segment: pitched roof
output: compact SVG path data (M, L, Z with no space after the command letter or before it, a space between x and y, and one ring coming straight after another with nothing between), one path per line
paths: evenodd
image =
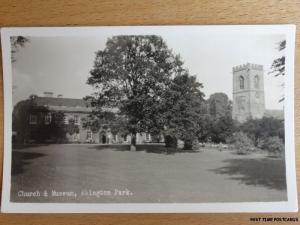
M34 100L37 105L42 106L57 106L78 107L88 107L90 106L89 102L86 101L82 99L65 98L55 97L36 97Z
M54 111L75 112L85 113L89 113L93 111L93 107L91 106L90 102L87 101L82 99L64 98L58 97L36 97L35 96L34 101L37 106L42 106L46 107L50 110ZM117 113L119 109L115 108L102 108L102 110L109 112Z
M37 106L42 106L46 107L50 110L59 111L78 112L91 112L92 110L91 106L89 102L82 99L65 98L55 97L36 97L34 100Z

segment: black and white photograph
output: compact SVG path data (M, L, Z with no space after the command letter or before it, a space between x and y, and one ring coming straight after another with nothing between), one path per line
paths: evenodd
M297 205L294 146L294 86L293 82L295 29L294 25L246 26L166 26L47 28L5 28L1 30L2 40L4 77L4 115L5 141L3 190L1 211L6 212L255 212L297 211Z

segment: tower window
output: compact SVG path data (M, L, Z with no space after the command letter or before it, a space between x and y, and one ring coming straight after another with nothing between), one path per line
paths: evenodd
M241 76L239 78L240 85L240 89L244 89L244 78L245 77Z
M259 78L257 74L254 79L254 84L255 88L259 88Z

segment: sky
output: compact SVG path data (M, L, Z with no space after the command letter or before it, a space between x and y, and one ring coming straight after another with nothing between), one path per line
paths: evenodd
M204 87L202 90L207 98L212 94L216 92L222 92L227 94L230 99L232 99L232 67L247 63L252 63L264 65L265 102L267 109L283 109L283 103L277 102L283 96L283 90L281 86L283 82L283 77L275 77L269 74L270 68L274 59L285 53L279 52L277 48L279 42L284 39L284 35L254 35L248 34L232 35L228 34L220 35L215 35L184 33L176 35L166 33L161 37L166 41L168 48L172 49L174 54L179 54L184 62L184 67L188 69L191 75L195 75L198 81L202 83ZM91 94L93 90L86 82L93 65L96 50L104 50L107 38L112 37L102 33L102 35L82 37L71 36L67 37L28 37L30 41L14 55L16 60L12 65L13 77L13 105L19 101L28 98L32 93L42 97L44 91L53 92L55 97L60 94L67 98L82 98L87 95Z

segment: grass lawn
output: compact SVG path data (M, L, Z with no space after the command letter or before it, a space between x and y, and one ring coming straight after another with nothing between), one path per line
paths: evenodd
M11 189L11 201L16 202L71 202L110 203L183 203L272 201L287 201L285 174L285 164L283 159L269 158L261 154L243 155L238 155L233 152L209 149L199 152L166 152L165 147L157 145L140 145L135 152L128 151L129 146L69 145L43 145L39 146L20 146L13 149L13 159ZM37 193L36 196L23 196L33 192ZM48 196L43 196L47 190Z

